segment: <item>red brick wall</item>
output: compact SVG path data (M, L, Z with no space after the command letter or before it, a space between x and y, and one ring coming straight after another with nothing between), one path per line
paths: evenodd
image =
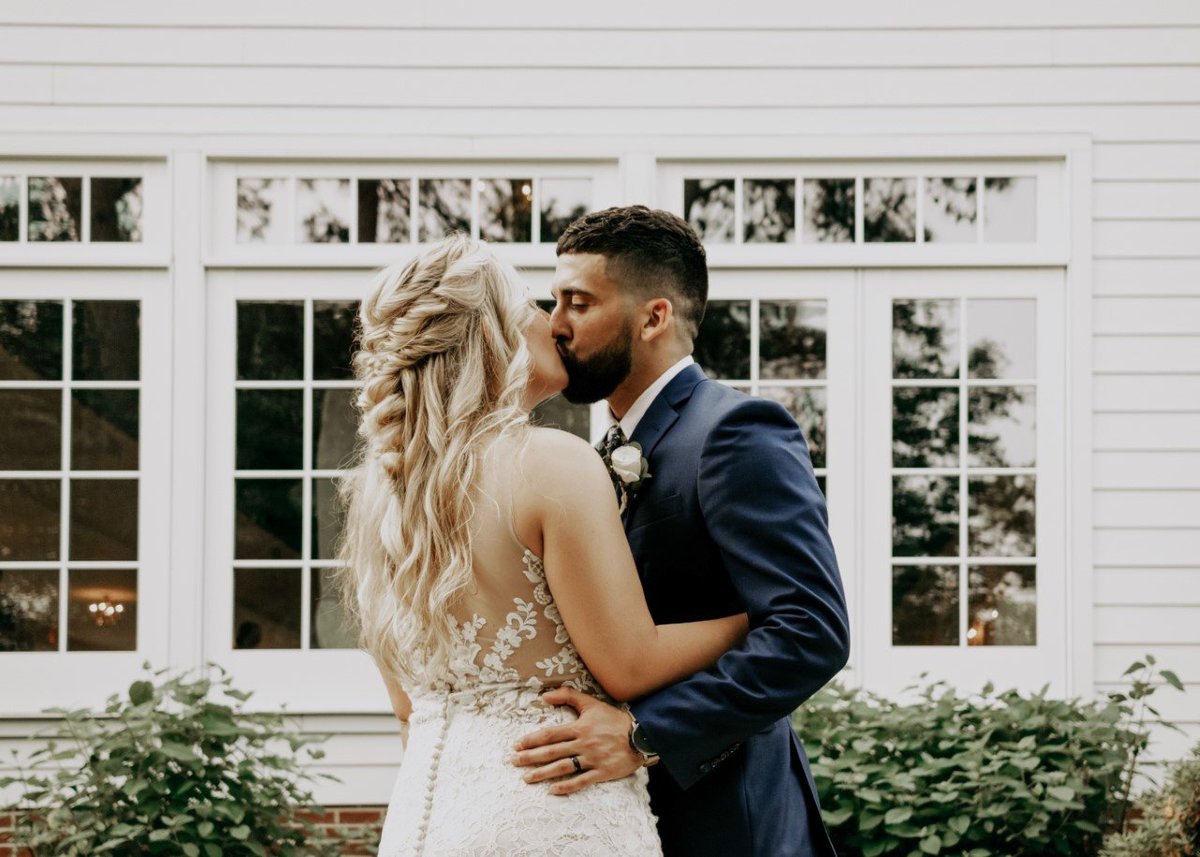
M343 855L374 855L374 846L378 843L385 807L356 807L327 807L324 815L308 814L310 819L326 828L331 834L361 832L357 838L368 842L371 847L364 848L351 845L343 851ZM0 857L32 857L29 851L24 849L18 850L12 843L12 835L15 819L13 814L0 813Z

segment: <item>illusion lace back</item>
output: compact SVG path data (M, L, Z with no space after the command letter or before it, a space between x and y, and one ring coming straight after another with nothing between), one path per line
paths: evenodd
M408 744L385 819L379 857L512 855L570 857L586 855L661 855L661 849L649 805L645 770L618 781L599 784L569 796L551 795L548 783L528 784L507 760L517 739L543 726L573 721L574 710L547 705L539 693L556 686L569 686L594 695L605 696L572 645L549 590L541 559L525 548L521 572L490 583L482 579L461 608L450 665L445 674L427 679L421 686L406 688L413 703Z

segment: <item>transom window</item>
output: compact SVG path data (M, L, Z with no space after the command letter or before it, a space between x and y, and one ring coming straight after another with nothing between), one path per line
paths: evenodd
M131 242L138 243L143 240L143 177L135 175L81 175L68 170L52 174L4 174L0 168L0 242L79 242L86 243Z

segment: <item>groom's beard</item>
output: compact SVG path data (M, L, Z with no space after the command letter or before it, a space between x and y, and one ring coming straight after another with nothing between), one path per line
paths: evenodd
M580 360L560 344L558 349L568 375L568 383L562 394L567 401L576 404L589 404L608 397L629 375L632 363L633 324L628 322L607 346L585 360Z

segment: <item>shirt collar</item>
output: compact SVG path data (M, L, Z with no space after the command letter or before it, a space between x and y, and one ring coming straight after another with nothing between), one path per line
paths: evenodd
M659 394L680 372L695 362L691 355L687 355L662 373L635 401L626 414L618 422L610 409L609 414L611 420L619 423L626 438L631 438L637 426Z

